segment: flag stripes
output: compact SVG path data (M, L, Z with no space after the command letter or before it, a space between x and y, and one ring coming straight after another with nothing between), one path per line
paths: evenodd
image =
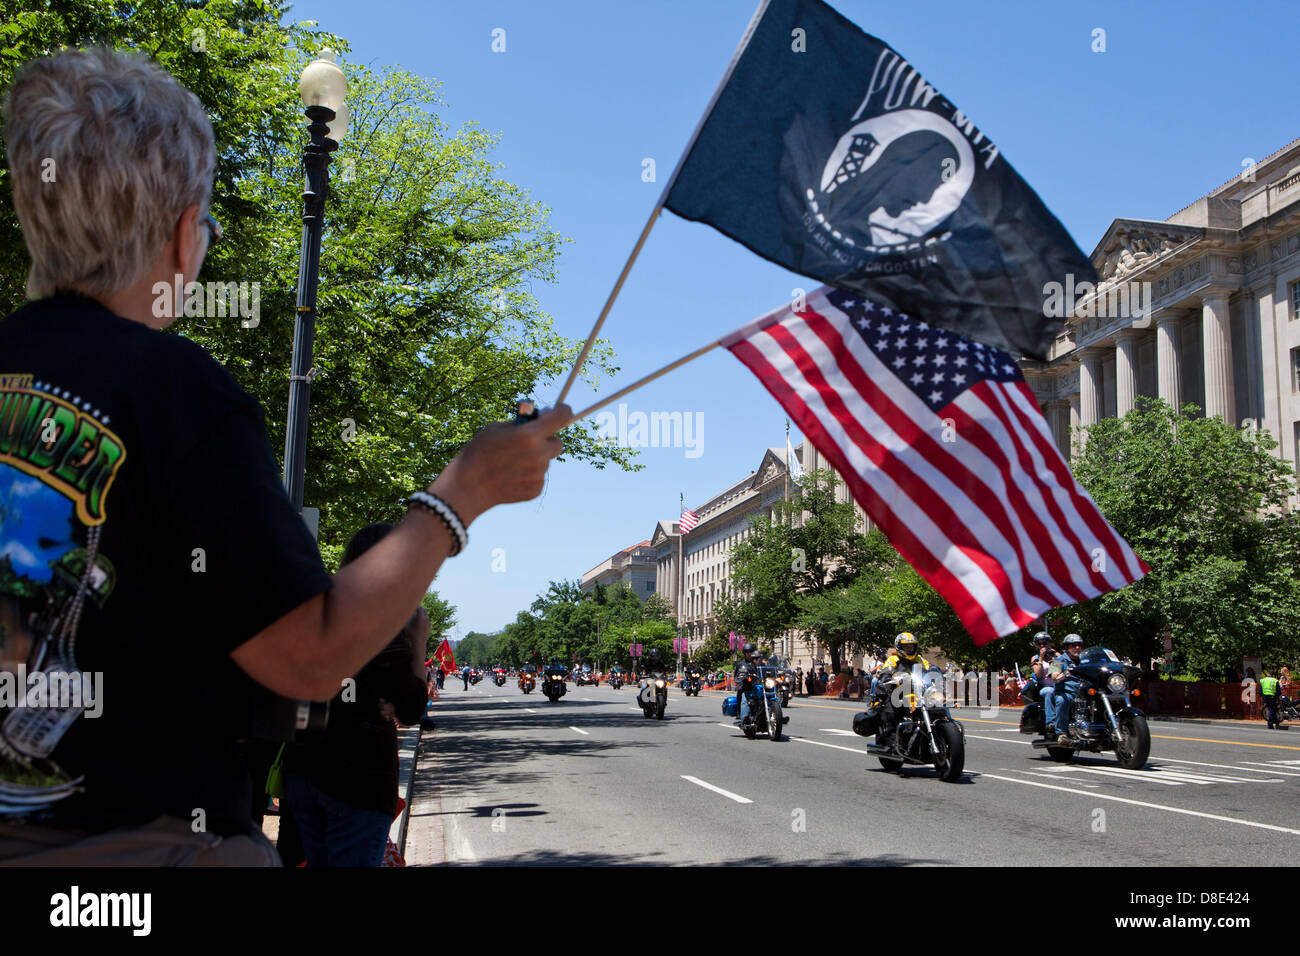
M971 384L941 407L929 404L888 367L866 338L867 322L851 314L852 299L825 290L810 297L806 311L777 310L722 341L759 379L848 483L853 495L899 551L950 604L979 645L1025 626L1050 608L1091 598L1140 578L1148 570L1104 518L1070 473L1028 388L1009 359L990 349L982 354L996 378L970 372ZM966 341L946 332L939 345L966 349ZM917 339L916 348L930 349L931 340ZM894 368L906 365L900 352ZM927 377L916 373L914 385Z

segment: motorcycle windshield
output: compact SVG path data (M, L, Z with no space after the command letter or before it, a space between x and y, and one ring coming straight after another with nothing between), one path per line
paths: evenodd
M1120 663L1119 659L1110 649L1099 646L1093 646L1082 651L1080 655L1080 662L1085 663Z

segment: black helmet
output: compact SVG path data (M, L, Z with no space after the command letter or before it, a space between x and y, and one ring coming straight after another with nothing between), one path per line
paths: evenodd
M743 645L742 652L745 656L752 655L757 649L755 645L747 642Z
M656 647L652 647L648 655L650 659L656 661L660 660L661 656L660 650Z
M1040 631L1034 636L1034 644L1046 645L1050 644L1051 638L1048 632L1044 631Z
M1072 633L1065 636L1063 643L1067 648L1071 645L1078 645L1082 647L1084 642L1081 636L1076 633Z

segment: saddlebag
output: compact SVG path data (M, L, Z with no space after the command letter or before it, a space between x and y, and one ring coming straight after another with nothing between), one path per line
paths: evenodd
M738 715L738 698L734 695L725 697L722 703L722 711L724 716L735 717Z
M853 719L852 728L855 734L866 737L874 736L878 733L880 724L880 708L877 707L855 714Z

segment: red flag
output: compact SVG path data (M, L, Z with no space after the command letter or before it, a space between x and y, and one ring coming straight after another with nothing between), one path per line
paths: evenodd
M854 497L907 561L946 599L979 646L1023 627L1050 608L1082 601L1127 585L1150 570L1105 519L1071 473L1016 363L1007 355L849 293L822 289L808 296L806 307L797 314L785 305L721 341L766 385L806 436L846 480Z
M444 638L434 653L434 658L440 662L443 673L448 674L452 673L456 670L456 666L453 653L448 641Z

